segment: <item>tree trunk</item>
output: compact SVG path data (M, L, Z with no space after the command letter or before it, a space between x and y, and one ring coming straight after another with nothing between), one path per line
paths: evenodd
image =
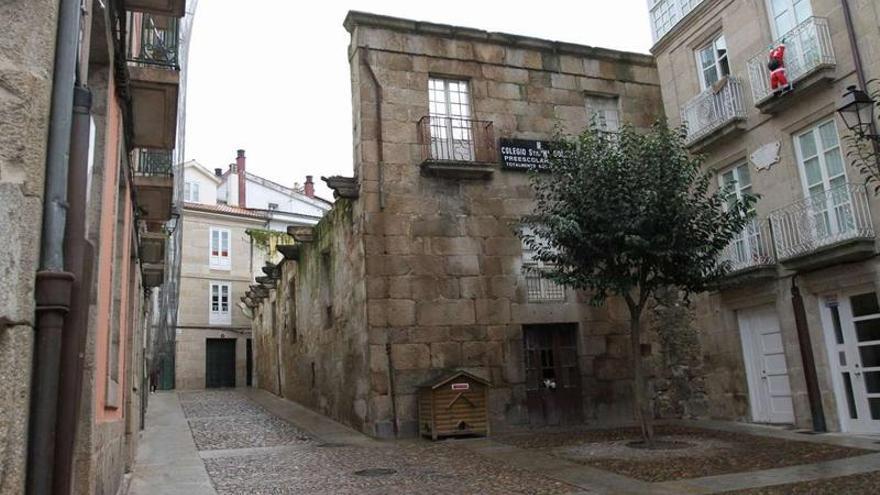
M639 423L643 439L648 447L653 447L654 443L653 416L650 406L650 401L647 395L646 382L642 365L641 346L640 338L641 334L641 327L640 320L642 307L638 306L630 307L631 321L631 348L633 371L634 411L636 419Z

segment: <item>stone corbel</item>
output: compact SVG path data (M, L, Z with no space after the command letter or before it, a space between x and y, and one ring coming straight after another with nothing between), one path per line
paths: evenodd
M341 198L352 199L357 199L359 195L357 179L353 177L334 176L328 177L322 177L320 178L326 183L329 188L333 190L335 199Z
M291 244L286 245L276 245L276 250L283 255L285 260L299 261L300 251L299 245Z
M305 243L310 243L314 241L313 234L313 228L304 226L288 226L287 231L288 235L292 236L296 242Z

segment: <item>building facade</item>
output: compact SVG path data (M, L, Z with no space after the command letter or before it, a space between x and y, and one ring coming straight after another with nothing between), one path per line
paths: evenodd
M880 32L877 28L880 5L872 1L822 0L739 1L723 0L653 0L649 1L664 108L672 124L687 123L689 146L706 156L706 168L717 172L719 186L731 186L731 195L759 194L755 221L724 254L734 270L726 285L698 300L699 321L706 360L706 383L713 417L849 432L880 433L880 346L876 238L879 201L856 169L847 165L846 129L835 111L846 88L880 76ZM774 77L769 55L783 44L786 82Z
M542 156L542 140L552 139L557 121L569 133L579 132L594 118L611 131L623 121L646 128L662 113L656 68L649 56L353 12L344 21L349 34L354 117L354 178L325 178L337 195L336 205L314 229L291 229L295 244L277 248L286 255L280 266L266 267L272 280L252 286L244 301L254 308L254 337L260 386L379 437L417 434L417 386L460 368L489 380L490 421L492 425L566 423L631 414L628 360L627 312L620 300L596 309L580 294L550 284L529 270L532 264L512 225L532 210L534 204L525 165Z
M247 172L245 150L238 150L236 160L227 170L217 169L210 171L193 160L184 165L184 204L182 222L184 244L180 283L180 301L176 330L175 387L181 390L252 385L254 355L251 339L250 314L240 308L240 299L248 289L255 276L262 276L264 263L273 259L269 256L271 240L285 236L287 226L309 226L317 223L331 204L315 196L311 177L307 178L305 188L289 188Z
M0 399L0 493L60 493L117 494L132 463L146 403L146 376L150 321L155 315L158 288L166 282L165 253L174 193L174 153L178 135L180 72L187 62L177 49L189 34L185 2L118 1L86 2L63 0L59 2L10 2L1 7L0 75L9 96L0 99L3 126L0 164L0 207L4 211L0 229L5 254L0 281L0 366L4 379Z

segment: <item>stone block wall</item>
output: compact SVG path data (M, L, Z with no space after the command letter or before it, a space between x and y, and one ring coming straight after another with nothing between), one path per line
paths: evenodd
M355 171L360 181L366 272L371 375L392 375L393 391L380 379L371 384L371 416L378 425L395 413L401 435L416 433L416 387L455 368L465 368L492 381L489 410L494 425L528 423L523 350L523 324L578 323L578 353L586 418L606 418L629 413L628 314L617 300L602 308L592 308L580 294L569 291L564 302L528 302L522 267L522 245L514 230L516 222L534 208L527 174L495 168L490 180L469 180L426 176L420 172L421 152L416 122L428 114L428 81L431 76L468 81L474 119L492 122L496 138L549 139L556 125L574 134L588 125L588 96L617 97L621 120L644 128L663 114L657 76L651 57L499 34L351 13L345 23L353 38L349 49L352 68L355 141Z
M58 2L13 0L0 5L0 103L0 219L0 249L4 254L0 258L0 493L22 493L24 488L33 345L34 285L39 257L46 150L46 132L48 124L54 60Z
M282 275L270 297L264 300L254 313L253 330L257 384L260 388L298 402L337 420L362 430L367 429L368 420L369 384L373 377L369 374L366 317L366 289L364 281L364 257L363 240L355 220L356 205L346 200L338 200L333 208L313 230L313 241L299 244L300 252L298 261L286 260L281 265Z

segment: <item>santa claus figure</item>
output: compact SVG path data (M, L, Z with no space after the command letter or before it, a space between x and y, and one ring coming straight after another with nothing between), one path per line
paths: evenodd
M771 50L769 56L768 68L770 71L770 82L771 88L776 94L790 89L790 84L787 77L784 62L784 56L786 47L784 41Z

